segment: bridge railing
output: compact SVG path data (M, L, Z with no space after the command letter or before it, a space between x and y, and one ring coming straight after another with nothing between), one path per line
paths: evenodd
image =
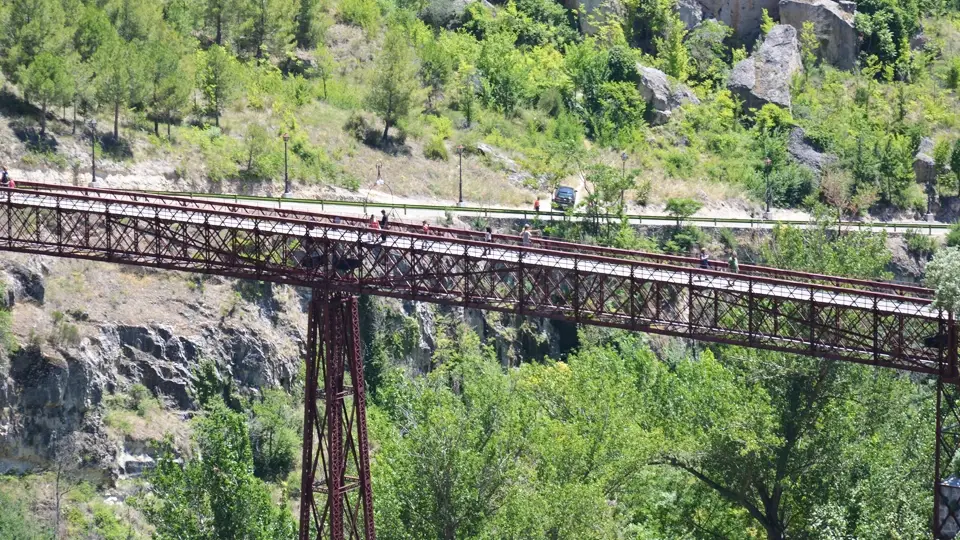
M231 201L253 202L257 199L241 196L234 197L212 194L189 194L182 196L139 191L120 190L25 182L21 182L17 186L22 189L71 193L116 200L129 200L188 208L208 209L225 208L229 211L264 216L280 216L285 218L333 221L337 219L350 224L364 226L369 222L364 218L280 208ZM932 289L908 284L849 278L789 270L750 264L740 264L740 273L747 275L788 278L796 281L922 298L933 298ZM641 260L686 267L700 267L700 262L698 258L629 250L569 242L547 238L533 237L530 246L556 251L586 254L623 259ZM446 227L429 227L430 234L468 240L485 241L485 232ZM422 225L395 220L390 223L390 228L416 233L422 232ZM522 246L521 236L516 235L492 234L495 243ZM711 269L721 271L727 270L727 264L722 261L711 260L707 263ZM279 201L292 201L286 198Z

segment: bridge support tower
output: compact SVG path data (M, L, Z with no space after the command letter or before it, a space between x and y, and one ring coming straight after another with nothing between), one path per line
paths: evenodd
M952 313L945 323L945 330L940 333L946 336L946 343L941 345L940 351L939 372L936 383L936 422L933 533L934 540L952 540L960 535L960 464L955 462L960 456L960 366L958 366L958 348L957 329Z
M299 540L327 539L375 540L373 504L366 416L365 388L360 345L358 301L355 296L333 293L324 289L314 289L309 307L305 379L305 388L299 533Z

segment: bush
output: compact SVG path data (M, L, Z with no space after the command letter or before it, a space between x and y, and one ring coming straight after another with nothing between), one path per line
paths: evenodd
M680 227L682 221L696 213L703 205L699 202L695 200L687 198L673 198L668 200L665 206L665 211L677 220L677 227Z
M909 230L904 233L904 239L908 253L918 258L927 258L931 256L937 247L937 243L934 238L923 233L913 230Z
M424 156L430 159L440 161L447 161L449 157L443 139L438 136L434 136L424 148Z
M948 234L947 234L945 242L947 247L956 247L960 246L960 222L952 226Z
M372 125L362 113L354 112L348 118L343 127L344 131L357 140L366 144L372 144L376 142L378 138L378 134Z
M952 90L956 90L960 89L960 56L959 56L952 59L948 68L946 76L946 86Z
M806 168L793 164L789 164L771 172L769 177L772 203L777 206L794 207L803 203L804 199L813 192L813 174ZM762 172L758 172L749 179L748 186L752 193L760 200L766 200L766 179Z
M342 0L339 5L338 10L338 16L342 22L359 26L363 28L369 36L377 27L380 17L380 10L379 6L375 0Z
M433 129L436 136L437 137L444 140L449 139L453 133L452 121L448 118L443 116L427 116L427 122Z
M295 468L297 455L298 443L297 428L298 420L296 412L287 395L281 390L266 390L262 402L252 405L253 417L250 423L250 439L253 453L254 473L259 478L267 480L275 480L284 478Z

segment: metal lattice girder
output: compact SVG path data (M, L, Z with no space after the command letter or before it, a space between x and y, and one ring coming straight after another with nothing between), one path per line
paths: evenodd
M334 292L378 295L508 312L762 348L937 374L940 350L955 331L953 323L924 298L653 263L388 230L376 231L343 223L248 214L206 206L171 206L128 200L102 200L73 194L6 190L0 200L0 249L216 274L313 287L323 286Z
M164 195L128 191L26 182L20 182L17 186L32 190L77 195L112 201L130 201L185 209L208 210L219 210L237 214L299 220L319 220L332 221L335 217L343 223L363 227L367 222L366 218L340 216L283 208L284 202L277 200L276 207L229 201L222 198L205 199L201 197ZM742 274L789 279L797 282L821 284L929 298L933 294L929 289L900 283L890 283L815 274L746 264L740 266ZM636 251L574 243L551 239L534 238L533 245L547 250L660 263L676 266L697 266L701 263L696 258ZM463 240L483 241L484 232L439 227L434 229L434 233ZM418 233L423 230L419 224L394 222L390 228L405 232ZM494 239L499 244L522 245L521 238L515 235L495 234ZM724 270L726 265L721 261L709 261L710 268Z
M362 540L375 540L372 487L369 464L369 443L367 437L365 390L360 347L358 303L356 297L315 289L309 306L306 368L299 538L303 540L324 538Z

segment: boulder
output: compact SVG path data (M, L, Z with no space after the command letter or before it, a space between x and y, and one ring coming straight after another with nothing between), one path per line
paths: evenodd
M804 22L809 21L813 22L814 32L820 44L819 54L823 60L841 69L848 70L855 68L858 51L858 34L854 26L854 15L832 0L779 0L780 22L789 25L801 32Z
M639 78L638 89L644 100L649 104L648 111L648 120L651 125L660 125L665 123L670 119L672 112L678 108L684 103L699 103L698 99L691 89L675 81L671 81L665 73L659 70L638 64L637 69Z
M676 0L675 9L680 19L685 25L687 30L691 30L701 23L703 19L703 6L696 0Z
M725 24L733 29L736 36L744 43L752 43L760 34L760 27L763 9L767 9L770 16L776 21L779 17L778 0L700 0L699 3L703 6L703 18L713 18Z
M597 24L605 18L610 17L618 19L626 15L626 10L624 5L621 0L564 0L564 6L570 10L576 10L578 17L578 22L581 33L587 35L594 35L598 30Z
M822 152L820 147L808 138L802 128L797 127L791 131L787 142L787 152L794 161L819 175L829 166L837 162L838 159L836 155Z
M727 81L727 87L743 102L745 109L759 108L768 103L775 104L788 109L791 105L790 84L793 75L802 69L796 29L788 25L777 25L769 33L758 50L751 56L735 65Z
M916 182L925 186L935 184L937 174L935 161L933 157L934 141L927 137L922 138L913 164L913 168Z
M420 15L421 19L428 24L436 27L447 28L452 28L458 26L470 4L477 0L431 0L422 11Z

